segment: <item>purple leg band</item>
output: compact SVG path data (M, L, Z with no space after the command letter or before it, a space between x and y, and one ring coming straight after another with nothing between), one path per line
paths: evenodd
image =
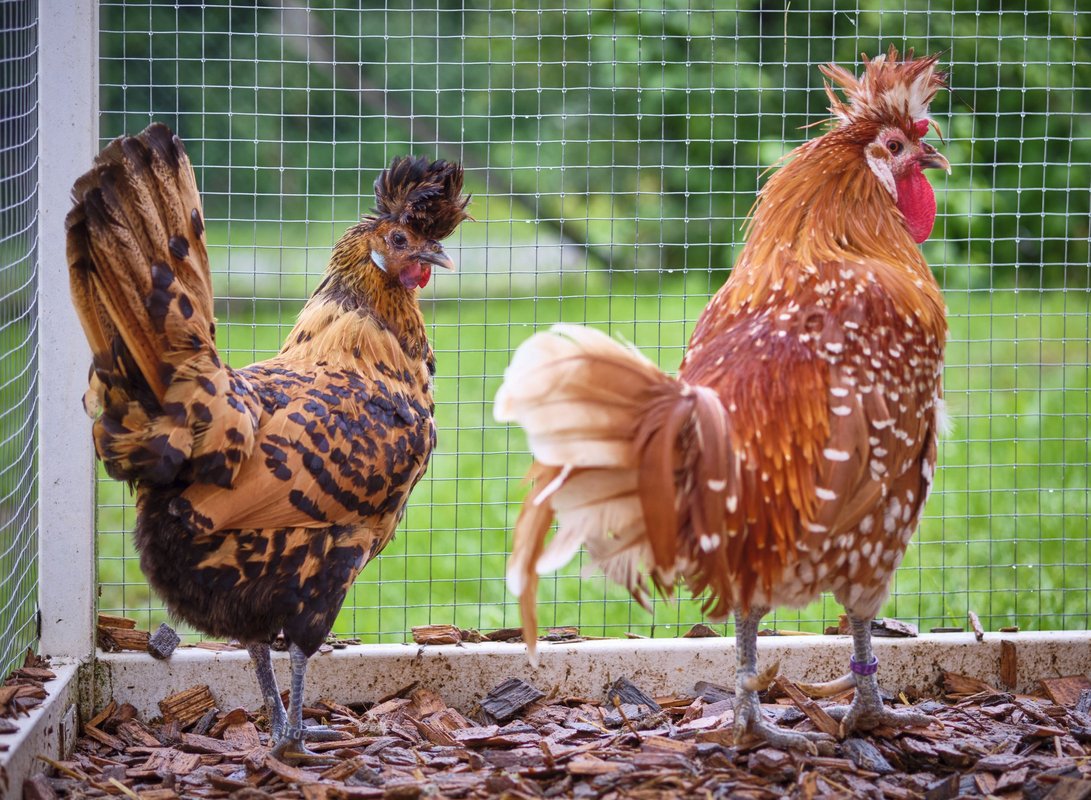
M855 658L850 656L850 670L857 675L865 676L874 675L878 669L878 659L873 655L869 662L862 663L855 660Z

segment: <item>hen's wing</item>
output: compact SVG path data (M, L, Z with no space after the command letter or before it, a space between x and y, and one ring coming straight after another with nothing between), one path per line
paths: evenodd
M423 474L436 436L428 400L411 391L411 385L395 379L371 380L353 371L294 364L277 359L240 370L255 388L265 411L256 437L253 456L244 463L232 487L222 488L205 484L191 486L174 503L173 510L197 531L251 528L318 527L349 524L401 510L410 491Z

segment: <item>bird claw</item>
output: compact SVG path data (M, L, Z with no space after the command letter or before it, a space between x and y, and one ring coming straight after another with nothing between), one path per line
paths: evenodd
M879 703L874 703L863 700L854 700L853 704L848 706L833 706L826 709L828 715L841 722L839 733L842 739L856 731L865 731L884 726L893 728L928 727L934 720L927 715L910 709L898 710L886 708Z
M854 688L856 684L855 674L850 672L834 680L816 683L796 683L797 687L805 694L812 698L823 698L832 697Z
M756 675L745 676L742 680L742 688L748 691L761 692L767 690L779 673L780 662L778 660Z

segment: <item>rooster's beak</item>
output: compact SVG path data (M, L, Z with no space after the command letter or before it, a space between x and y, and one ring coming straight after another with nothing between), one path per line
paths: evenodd
M949 174L951 174L951 167L950 162L931 145L922 141L921 146L922 155L918 159L918 163L922 169L944 169Z
M419 261L425 262L452 272L456 271L456 265L443 248L439 247L438 249L421 252L417 257Z

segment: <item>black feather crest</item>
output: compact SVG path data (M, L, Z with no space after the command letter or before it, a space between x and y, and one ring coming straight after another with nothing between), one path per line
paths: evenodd
M388 220L407 226L428 239L441 240L450 235L463 220L471 217L465 210L471 197L462 195L463 171L461 165L443 160L430 161L425 157L402 156L394 159L389 168L383 171L374 184L377 206L372 219Z

